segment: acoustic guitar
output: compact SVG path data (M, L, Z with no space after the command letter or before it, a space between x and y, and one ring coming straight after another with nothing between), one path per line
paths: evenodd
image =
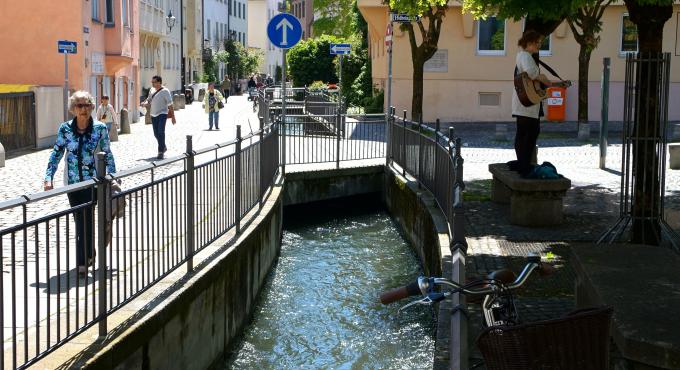
M515 88L519 99L522 104L527 107L535 105L548 98L547 91L547 87L564 87L566 88L571 86L571 81L550 82L548 78L545 75L541 74L535 79L531 79L526 72L523 72L515 75L514 82Z

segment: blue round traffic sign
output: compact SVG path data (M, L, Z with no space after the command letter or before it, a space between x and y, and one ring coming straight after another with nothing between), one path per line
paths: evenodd
M267 25L267 34L269 39L273 45L279 48L287 49L292 47L299 42L302 36L302 27L300 21L293 15L286 13L280 13L272 18Z

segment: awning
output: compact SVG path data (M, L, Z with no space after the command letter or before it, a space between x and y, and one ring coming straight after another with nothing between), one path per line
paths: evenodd
M0 84L0 93L18 93L29 92L32 90L30 90L34 85L11 84Z

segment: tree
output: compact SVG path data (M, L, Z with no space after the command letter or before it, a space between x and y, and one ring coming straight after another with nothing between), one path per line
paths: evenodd
M310 85L315 81L322 81L328 83L337 83L338 79L334 62L335 56L330 54L330 43L341 43L341 39L329 35L325 35L320 37L301 41L287 52L288 71L295 86L303 86Z
M411 50L411 54L413 70L412 78L413 82L411 114L413 120L420 120L422 117L424 64L436 53L443 19L447 9L447 0L389 0L389 8L400 13L405 13L411 16L420 16L420 19L414 22L401 24L401 29L408 33ZM416 32L413 25L417 26L421 41L419 45L416 39Z
M223 62L226 62L229 75L231 79L235 79L242 78L252 73L257 72L257 68L261 64L263 57L263 53L257 49L247 49L239 42L232 40L225 40L224 44L226 55L223 55Z
M578 96L578 123L588 123L588 97L589 65L592 53L597 47L600 41L600 36L598 35L602 29L602 23L601 19L607 6L611 4L614 0L597 0L593 2L585 5L567 17L567 21L574 37L580 47L579 55Z
M313 33L315 37L326 35L331 35L341 37L348 37L354 34L354 29L352 24L353 18L346 16L352 13L352 10L356 3L356 0L314 0L313 3L314 14Z
M673 14L672 0L624 0L628 10L630 19L637 27L639 51L642 57L637 74L638 78L635 94L639 97L635 100L633 136L637 139L633 139L633 165L637 172L633 174L639 181L634 181L632 211L633 221L631 235L631 243L658 244L660 240L660 225L649 219L644 219L644 215L651 215L659 209L659 198L656 193L660 185L661 175L659 168L651 163L658 163L659 159L656 153L655 141L646 138L653 138L660 139L658 127L662 115L660 114L661 104L656 93L662 82L656 78L659 64L649 59L662 57L663 29L665 24Z

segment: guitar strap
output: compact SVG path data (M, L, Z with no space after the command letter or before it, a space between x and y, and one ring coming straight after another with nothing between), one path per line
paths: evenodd
M545 69L555 77L557 77L559 80L564 81L564 79L559 76L555 70L545 63L542 61L540 60L538 61L541 66L545 67ZM514 72L514 76L517 76L518 74L518 68L516 65Z

